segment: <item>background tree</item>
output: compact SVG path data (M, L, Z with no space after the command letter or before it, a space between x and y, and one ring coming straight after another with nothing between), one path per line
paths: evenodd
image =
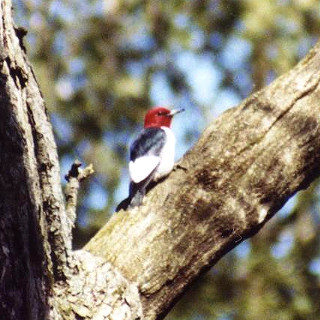
M195 119L184 128L185 146L179 150L180 155L196 140L200 131L219 112L235 104L251 92L257 90L293 66L309 49L318 37L319 24L318 1L265 1L261 3L249 1L173 1L169 2L149 1L75 1L71 3L60 1L16 1L16 21L31 30L25 42L50 111L56 134L64 174L75 156L87 163L93 162L97 173L96 178L87 184L82 193L90 196L82 198L78 218L78 227L75 234L76 246L81 246L106 220L106 212L111 213L116 204L126 194L125 148L130 134L138 127L144 112L151 104L183 105ZM318 188L316 183L311 189L292 200L279 217L256 237L228 256L195 286L172 314L172 319L192 319L199 315L207 319L255 319L266 313L266 319L311 319L319 317L319 237Z

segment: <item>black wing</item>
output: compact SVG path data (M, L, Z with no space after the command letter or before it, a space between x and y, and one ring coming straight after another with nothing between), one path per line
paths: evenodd
M158 156L159 155L165 143L166 139L166 134L164 130L160 128L146 128L141 132L132 144L130 148L130 160L133 161L138 158L142 156L150 154Z

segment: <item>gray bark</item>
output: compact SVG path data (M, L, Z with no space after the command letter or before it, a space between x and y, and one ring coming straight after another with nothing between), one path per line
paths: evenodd
M0 314L6 319L162 319L189 284L241 241L256 233L294 193L305 187L319 175L320 137L320 43L316 46L300 64L266 88L254 94L237 107L226 112L207 128L198 142L183 158L169 177L150 191L141 207L117 213L83 249L76 252L71 251L71 231L75 212L66 208L62 195L56 146L41 94L22 45L22 30L14 28L11 15L11 1L2 0L0 10L0 149Z
M51 126L48 121L43 101L32 71L27 61L21 41L23 30L14 28L11 13L11 1L2 1L0 9L1 20L0 33L0 127L0 188L1 192L0 211L1 216L0 225L0 251L1 271L0 298L1 314L6 319L43 319L48 312L47 303L48 289L51 282L60 278L66 262L66 251L71 248L71 238L67 236L71 229L64 212L61 188L59 184L59 165Z
M160 314L168 310L173 302L198 275L213 265L225 254L240 242L256 233L284 204L289 197L299 190L306 187L319 175L320 145L320 92L319 88L320 72L320 45L318 44L301 63L296 66L292 71L278 79L266 88L254 94L237 107L227 111L207 128L198 142L183 158L176 169L165 182L159 185L148 194L144 206L130 212L121 212L114 216L102 230L86 245L85 249L108 260L128 279L137 284L142 297L143 311L148 319L155 319Z

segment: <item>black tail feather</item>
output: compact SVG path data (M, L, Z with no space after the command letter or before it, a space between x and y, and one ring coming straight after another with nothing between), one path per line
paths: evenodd
M150 190L149 185L155 185L151 183L153 179L155 172L157 168L155 168L149 176L144 180L138 183L130 182L129 190L129 194L128 198L124 199L116 208L116 212L120 211L121 209L125 210L134 208L141 205L143 201L143 199L146 193L146 190Z

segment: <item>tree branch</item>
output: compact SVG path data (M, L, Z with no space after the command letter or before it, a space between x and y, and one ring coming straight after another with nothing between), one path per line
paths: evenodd
M74 226L76 215L77 198L80 185L80 182L84 180L94 173L92 164L83 169L80 170L81 162L77 160L72 164L71 168L65 178L68 182L65 189L66 201L66 208L67 214L69 218L72 223L72 226ZM70 228L70 239L71 237L71 230Z
M207 128L197 144L185 155L179 164L187 171L177 169L170 177L149 192L142 207L126 212L120 210L84 248L88 251L109 261L128 279L137 284L142 297L145 319L161 319L189 284L240 242L256 233L284 204L289 197L306 186L319 175L320 145L320 92L319 88L320 74L320 45L318 44L292 71L276 80L268 87L254 94L237 107L227 111Z

